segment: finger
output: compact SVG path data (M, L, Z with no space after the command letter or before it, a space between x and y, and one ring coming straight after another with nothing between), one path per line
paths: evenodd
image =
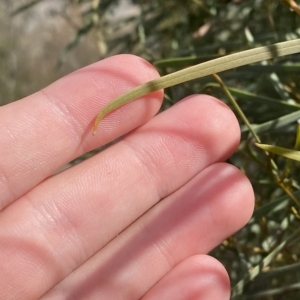
M146 294L141 300L157 300L155 299L168 300L170 299L175 300L210 300L215 299L222 300L226 300L230 298L230 285L229 278L225 269L219 262L211 257L204 255L196 255L188 258L175 267L168 273L153 287Z
M252 214L254 203L254 198L252 188L247 178L233 166L221 163L209 166L184 186L159 203L118 236L83 265L76 270L49 292L42 300L83 299L118 299L121 294L123 300L132 300L139 299L178 264L190 256L208 253L225 239L246 224Z
M9 284L19 287L24 285L24 298L37 298L41 292L51 287L91 256L136 219L160 200L176 190L209 164L228 157L237 147L239 139L239 129L237 121L229 108L222 103L208 96L193 96L154 118L118 143L96 156L66 171L48 179L3 211L0 220L0 257L5 257L10 266L5 277L10 280ZM0 290L5 288L6 279L0 282ZM33 249L27 246L32 244L38 246ZM22 281L23 277L28 278L27 282ZM29 276L28 261L30 261L30 272ZM15 276L16 269L20 276ZM214 112L213 119L209 113Z
M99 109L117 96L134 87L146 81L156 78L158 74L154 67L142 59L131 55L120 55L106 59L66 76L43 90L24 99L0 108L0 154L1 158L0 165L0 210L52 174L59 168L73 159L90 150L109 142L148 121L159 109L162 99L162 91L155 92L116 111L111 114L101 122L98 136L92 137L92 124Z

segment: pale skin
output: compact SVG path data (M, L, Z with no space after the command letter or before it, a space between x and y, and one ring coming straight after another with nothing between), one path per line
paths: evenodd
M0 108L0 210L0 299L120 299L125 300L180 299L230 299L230 282L226 271L220 262L206 254L247 223L253 211L254 199L252 188L247 178L236 168L223 162L237 149L240 136L238 122L229 108L218 100L206 95L191 95L160 115L155 116L162 102L162 91L157 91L112 112L102 120L94 137L91 133L96 113L106 104L117 96L138 85L158 77L157 73L151 65L140 58L129 55L119 55L99 62L66 76L39 92L24 99ZM106 150L72 168L56 174L57 170L78 156L124 135L128 134Z

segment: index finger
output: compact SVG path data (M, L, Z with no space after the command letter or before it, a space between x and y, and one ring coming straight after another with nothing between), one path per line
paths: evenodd
M163 96L162 91L149 94L137 101L116 111L103 121L99 129L101 133L94 138L91 133L93 121L99 109L117 96L138 85L159 76L154 67L141 58L130 55L118 55L101 61L73 73L61 79L44 89L22 100L5 106L0 109L0 154L1 158L0 165L0 210L25 193L65 164L84 153L111 141L148 121L159 110Z

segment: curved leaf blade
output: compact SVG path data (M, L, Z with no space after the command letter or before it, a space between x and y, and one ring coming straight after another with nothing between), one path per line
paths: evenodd
M293 160L300 161L300 151L292 149L285 148L272 145L255 143L255 145L263 150L279 155Z
M105 106L98 114L95 121L93 129L93 134L95 134L99 123L105 116L114 110L140 97L155 91L173 86L185 82L231 69L253 63L269 59L296 53L300 52L300 39L297 39L289 41L275 44L256 48L232 54L212 60L175 72L154 80L147 82L132 89L126 93L116 98Z

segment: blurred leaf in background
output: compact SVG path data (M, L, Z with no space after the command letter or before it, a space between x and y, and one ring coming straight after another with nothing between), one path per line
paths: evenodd
M0 76L1 104L20 98L39 89L65 74L102 58L120 53L128 53L142 56L156 66L162 75L205 61L228 54L264 45L299 38L300 34L299 2L292 0L159 0L155 1L139 0L61 0L24 1L13 2L8 0L0 2ZM206 77L166 89L163 109L167 108L185 96L194 93L207 93L219 98L233 108L229 98L237 103L249 122L250 130L242 121L241 115L236 113L241 125L242 137L240 147L229 161L243 171L251 180L256 194L256 210L249 224L239 232L225 241L211 253L224 264L231 278L233 299L300 299L299 227L300 223L300 162L292 162L287 158L262 151L254 145L254 132L262 143L292 149L298 140L297 121L300 117L300 55L296 54L235 69L218 74L224 84L223 88L211 77Z

